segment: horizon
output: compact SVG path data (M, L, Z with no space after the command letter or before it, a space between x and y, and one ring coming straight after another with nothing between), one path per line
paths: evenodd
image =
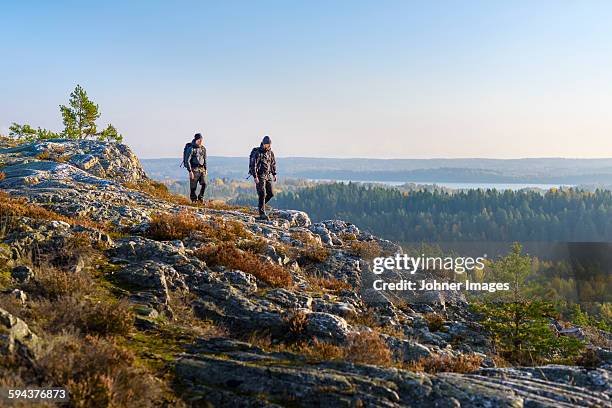
M11 122L27 123L56 131L62 128L58 107L78 83L101 108L101 126L112 122L140 158L180 156L182 144L198 131L203 133L211 152L230 157L242 156L267 133L272 137L278 157L412 159L451 158L479 158L506 159L551 157L604 159L612 156L612 30L612 4L604 2L517 1L511 4L483 2L422 4L402 1L334 3L239 2L230 4L189 1L177 5L160 2L85 4L75 8L71 1L3 4L0 51L6 58L0 69L0 133L7 133Z
M317 159L340 160L378 160L393 161L412 160L416 161L439 160L493 160L508 161L531 160L612 160L612 157L553 157L555 156L506 158L484 157L436 157L414 158L402 158L366 157L336 157L314 156L283 156L275 154L275 157L285 159ZM181 160L181 156L155 157L145 158L138 156L139 160ZM248 156L208 155L208 157L230 158L241 159L249 158Z

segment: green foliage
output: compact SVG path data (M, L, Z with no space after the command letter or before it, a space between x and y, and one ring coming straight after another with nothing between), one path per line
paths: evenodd
M122 135L118 133L115 127L111 124L109 124L103 131L98 134L98 140L103 141L108 141L118 143L122 143L123 139Z
M612 192L608 190L588 192L573 188L563 189L552 189L543 194L535 191L468 190L451 193L442 191L417 191L406 193L397 189L353 183L331 183L318 185L293 192L280 193L275 196L275 205L279 208L289 208L303 210L309 213L314 221L338 218L346 220L385 238L402 242L498 241L502 242L521 241L598 241L603 242L612 241ZM238 198L236 204L242 204Z
M117 129L111 124L98 133L96 121L100 116L99 106L89 99L85 90L78 84L70 96L68 105L60 105L60 111L65 129L59 134L46 129L40 128L35 129L28 124L23 124L13 123L9 129L9 137L19 142L29 142L37 140L53 139L63 137L70 139L79 139L96 138L97 140L121 143L123 139L122 135L118 133Z
M514 300L518 300L521 292L521 286L525 281L531 272L531 257L522 254L522 246L518 243L514 243L509 254L492 263L491 268L492 277L494 281L503 282L510 282L513 289L512 295L514 296Z
M496 301L478 303L474 305L475 310L481 314L483 318L481 324L490 333L499 353L508 360L520 364L539 364L545 362L577 357L584 346L583 343L572 337L558 336L555 330L551 325L551 319L556 317L557 313L552 303L534 299L525 300L525 294L527 288L525 283L532 271L532 259L528 256L522 254L522 246L515 242L509 254L491 264L490 271L496 281L505 282L511 282L513 290L506 296L498 295Z
M580 304L573 304L571 307L571 313L570 317L572 322L573 323L579 326L586 327L594 327L606 331L611 331L610 325L603 319L600 320L596 318L588 313L583 311Z
M59 134L43 128L38 127L37 129L32 128L29 124L25 124L21 125L14 122L9 128L9 137L18 141L27 142L35 140L53 139L59 137Z
M95 122L100 117L99 106L89 99L85 90L78 84L70 96L68 106L60 105L60 110L65 128L62 133L66 138L75 139L83 139L93 137L97 135L97 127Z
M576 338L565 336L558 336L552 327L550 320L556 313L553 306L546 302L535 300L534 301L500 302L476 305L475 309L484 316L481 323L491 335L499 353L509 360L518 364L537 364L577 357L585 345Z

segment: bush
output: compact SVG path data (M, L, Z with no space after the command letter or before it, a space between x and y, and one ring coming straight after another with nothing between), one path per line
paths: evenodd
M345 356L348 360L356 363L376 365L387 366L391 365L392 361L392 355L387 345L378 333L374 332L360 332L350 336L348 340L348 346L345 351Z
M312 263L321 263L326 261L330 257L331 252L328 248L321 246L312 245L308 245L299 249L299 254L300 260Z
M158 213L153 216L149 224L146 234L150 238L158 240L170 240L183 239L194 233L198 232L202 234L206 237L214 241L233 241L243 238L250 238L249 234L240 222L234 221L214 220L210 222L204 221L195 214L185 210L178 213Z
M43 265L35 269L35 278L23 286L24 288L31 296L43 298L50 300L56 300L61 297L71 295L75 296L89 293L93 285L92 279L89 275L82 271L78 272L72 272L64 271L48 265Z
M541 301L515 301L506 303L501 302L482 304L475 304L474 308L482 315L481 323L492 336L492 340L498 349L498 353L511 362L523 365L531 365L559 361L564 359L576 357L584 347L583 343L576 338L565 336L559 336L551 327L549 318L557 316L552 304Z
M190 235L191 233L204 227L204 222L194 215L186 211L182 211L176 214L166 213L158 213L153 216L149 224L146 234L149 237L156 240L172 240L183 239Z
M49 383L68 388L72 405L78 407L105 407L109 406L118 407L153 406L159 395L159 389L150 374L141 368L137 367L134 355L130 351L120 348L110 340L92 336L87 336L83 338L70 334L65 334L50 340L38 362L45 379Z
M217 265L221 265L231 269L236 269L253 275L258 279L272 286L279 287L289 287L292 283L292 279L291 274L279 265L262 261L259 256L253 253L240 250L232 242L224 242L217 245L213 244L207 245L202 247L195 252L197 256L211 266Z
M444 319L441 315L431 312L433 313L425 313L424 317L428 324L428 329L433 332L442 329L444 323Z
M124 300L118 301L111 300L97 301L86 298L80 298L73 296L65 296L53 302L43 300L37 303L35 307L37 314L45 318L44 324L47 330L53 333L58 333L68 329L84 333L105 336L129 334L134 324L134 315L129 306L128 302Z
M348 283L335 278L327 278L315 276L306 276L306 280L307 280L312 289L324 290L328 290L334 292L339 292L343 290L351 290L352 286Z
M350 241L350 252L354 255L364 259L370 260L377 257L382 256L383 252L379 244L375 241Z

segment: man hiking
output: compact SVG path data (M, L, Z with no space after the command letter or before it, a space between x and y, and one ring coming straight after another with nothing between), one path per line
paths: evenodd
M272 181L277 182L276 169L276 163L274 154L271 148L271 141L270 137L266 135L263 139L259 147L252 150L249 163L249 174L253 175L258 195L258 201L259 219L264 220L270 220L265 210L265 205L273 196L273 188Z
M207 165L207 156L206 149L203 144L203 138L200 133L196 133L192 141L185 146L183 157L183 165L189 171L190 189L190 198L192 202L203 202L203 198L206 187ZM198 183L202 186L198 195L196 193Z

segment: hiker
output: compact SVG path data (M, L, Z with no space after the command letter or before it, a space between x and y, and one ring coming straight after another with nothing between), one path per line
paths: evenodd
M271 148L271 141L270 137L266 135L263 139L259 147L254 148L251 152L249 166L249 174L253 175L258 195L258 201L259 219L266 220L270 220L265 210L265 206L273 196L273 188L272 181L277 182L276 169L276 163L274 154Z
M190 198L192 202L203 202L203 198L206 187L207 165L206 159L207 159L206 149L203 144L203 138L200 133L196 133L193 138L192 142L186 144L183 156L183 165L189 171L190 187ZM202 186L198 195L196 193L198 183Z

